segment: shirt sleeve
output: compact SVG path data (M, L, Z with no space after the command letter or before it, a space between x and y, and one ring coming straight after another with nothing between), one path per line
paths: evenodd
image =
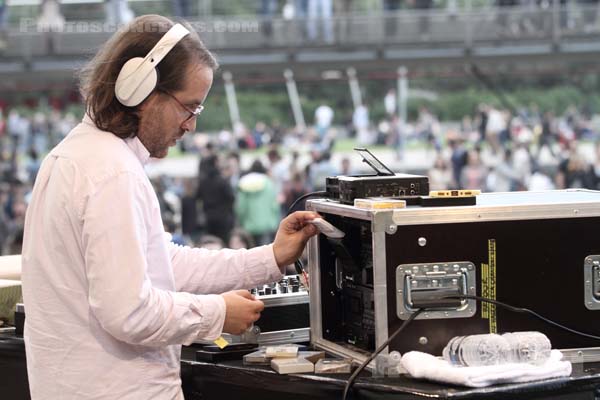
M173 267L176 287L178 291L183 291L195 293L222 293L226 291L237 289L250 289L261 284L278 281L283 276L277 265L273 252L272 245L262 246L250 249L244 249L234 250L230 249L216 250L210 250L177 245L169 241L167 245L169 250Z
M153 287L147 272L147 258L148 236L154 200L153 194L139 177L131 173L122 173L104 180L92 195L88 197L83 209L82 250L84 255L88 285L88 298L91 312L103 328L117 339L131 344L151 346L162 346L172 344L188 344L198 339L214 340L221 334L225 316L225 301L220 295L200 296L186 293L163 290Z

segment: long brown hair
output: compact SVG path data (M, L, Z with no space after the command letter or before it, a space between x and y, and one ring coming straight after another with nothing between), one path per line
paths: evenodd
M99 129L111 132L122 138L131 137L137 134L139 119L136 107L128 107L121 104L117 99L114 92L116 79L124 63L133 57L145 57L159 40L175 23L169 19L158 15L146 15L137 18L114 34L102 47L89 63L80 72L80 90L84 100L86 111ZM157 87L168 92L175 92L182 89L189 67L194 63L216 70L218 66L216 59L205 46L195 31L186 22L181 22L190 32L168 54L157 66L158 76Z

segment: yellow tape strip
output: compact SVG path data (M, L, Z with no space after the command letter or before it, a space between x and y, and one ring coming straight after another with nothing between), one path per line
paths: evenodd
M222 349L229 345L229 342L221 336L222 337L217 338L214 342L220 349Z
M496 300L496 243L495 239L488 239L489 265L489 298L495 300ZM489 304L489 323L490 333L497 333L497 317L496 306L492 304Z

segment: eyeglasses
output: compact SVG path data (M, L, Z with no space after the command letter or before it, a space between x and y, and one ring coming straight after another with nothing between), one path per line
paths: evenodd
M191 119L198 116L204 109L204 105L199 105L194 109L193 110L189 107L184 104L172 94L164 90L160 90L161 93L163 93L167 95L173 99L184 109L189 113L190 113L190 116L183 121L182 125L186 123Z

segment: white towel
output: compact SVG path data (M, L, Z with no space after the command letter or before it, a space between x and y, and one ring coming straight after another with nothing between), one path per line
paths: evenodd
M435 357L429 354L415 351L407 352L401 359L402 366L408 371L409 375L415 378L421 378L441 382L472 387L483 387L495 384L526 382L570 375L572 369L570 361L561 361L562 353L557 350L552 350L549 360L543 365L520 364L515 363L500 365L465 367L452 365L443 359Z

